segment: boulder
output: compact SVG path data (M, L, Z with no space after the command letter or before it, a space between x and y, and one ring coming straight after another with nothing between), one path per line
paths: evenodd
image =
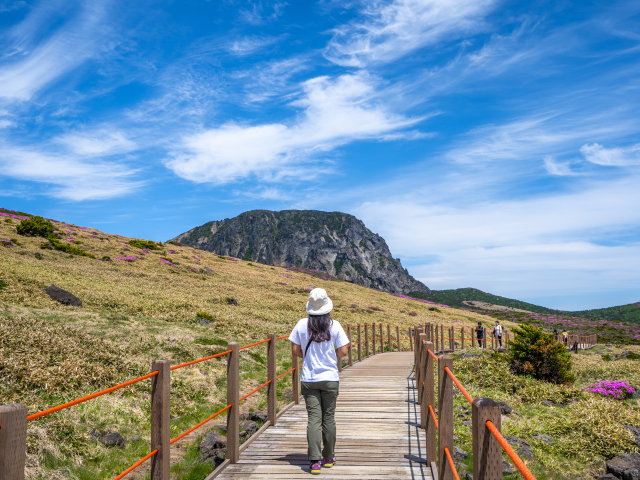
M454 446L453 449L453 458L454 462L460 462L466 460L468 457L468 453L458 447Z
M120 433L116 432L112 432L102 437L101 442L106 446L113 446L123 448L125 447L125 442L123 437Z
M240 415L240 420L250 420L255 422L259 421L263 423L267 421L268 417L267 413L264 411L259 411L257 412L253 412L245 413Z
M640 454L635 452L630 454L622 454L607 461L606 466L607 473L609 473L622 480L640 480Z
M501 413L504 415L508 415L512 413L513 413L513 408L505 402L503 401L498 401L497 404L500 405L501 409Z
M44 290L52 300L57 301L62 304L71 306L82 307L82 301L74 295L69 292L62 289L52 284Z
M517 447L519 455L522 457L533 460L535 457L532 451L531 445L529 443L522 439L517 438L512 436L504 435L505 440L513 447Z
M548 435L544 434L540 434L533 437L533 439L540 441L548 445L551 445L553 441L551 437Z
M515 472L515 468L507 461L504 458L502 461L502 471L503 475L507 475L511 474Z
M255 433L256 433L259 428L256 422L251 420L245 420L240 422L239 426L240 426L241 435L244 434L247 438L251 436Z
M599 476L597 480L619 480L617 477L609 473L607 473L607 474Z

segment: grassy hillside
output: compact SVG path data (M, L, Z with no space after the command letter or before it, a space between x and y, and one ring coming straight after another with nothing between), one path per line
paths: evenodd
M640 323L640 302L627 305L580 311L565 311L552 309L517 300L494 295L472 288L461 288L457 289L433 291L429 294L418 292L412 292L410 296L461 308L472 308L465 301L476 301L543 314L567 315L587 319L600 319L612 321L619 321Z

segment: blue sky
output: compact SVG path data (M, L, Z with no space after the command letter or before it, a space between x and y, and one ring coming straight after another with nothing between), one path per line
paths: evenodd
M640 301L640 2L497 1L491 0L278 1L236 0L176 2L56 1L41 2L0 0L0 205L130 236L165 240L206 221L227 218L252 209L312 209L351 212L386 239L392 251L415 276L434 289L474 287L490 292L562 309L593 308Z

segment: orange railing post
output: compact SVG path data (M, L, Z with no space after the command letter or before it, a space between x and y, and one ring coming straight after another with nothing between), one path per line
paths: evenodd
M369 355L369 339L368 328L368 324L365 323L364 325L365 329L364 328L365 332L365 357L366 359Z
M432 342L425 343L426 358L424 382L424 392L423 403L425 406L425 420L426 454L426 459L429 464L437 459L437 428L435 416L435 374L434 366L435 358L428 352L433 350L434 347Z
M0 406L0 479L5 480L24 480L27 445L27 420L28 410L27 406L20 404L9 404Z
M487 421L491 421L500 431L501 427L501 407L491 399L487 398L475 398L472 403L472 426L473 470L474 480L502 480L502 447L486 425Z
M347 328L347 334L350 344L349 342L348 351L348 365L350 368L353 364L352 345L352 337L351 326L350 324Z
M170 361L166 360L155 360L151 366L151 371L159 373L152 378L151 407L151 451L158 449L158 453L151 459L151 480L169 480L170 476L170 383Z
M451 452L453 450L453 382L445 370L446 367L453 373L453 359L448 356L440 356L438 363L438 464L438 476L439 480L454 480L453 473L446 458L445 447Z
M276 393L277 379L276 375L277 361L276 349L277 337L275 333L272 333L267 336L271 340L267 345L267 378L270 382L268 386L267 395L267 416L271 426L276 425L277 407L277 397Z
M240 399L239 386L240 382L239 373L239 345L236 341L228 344L228 348L232 352L228 354L227 361L227 404L232 406L227 412L227 457L232 465L239 461L239 405Z

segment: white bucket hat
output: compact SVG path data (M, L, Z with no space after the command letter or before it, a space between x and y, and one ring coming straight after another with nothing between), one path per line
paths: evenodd
M321 288L316 288L310 291L309 299L306 306L306 312L311 315L321 315L328 314L333 308L333 304L330 298L329 299L325 290Z

